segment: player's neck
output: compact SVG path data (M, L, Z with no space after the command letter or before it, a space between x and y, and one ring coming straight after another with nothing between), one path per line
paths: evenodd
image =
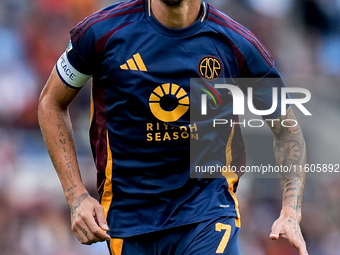
M200 14L201 0L183 0L180 4L171 6L166 4L166 1L158 0L151 0L151 8L156 19L162 24L167 27L172 28L184 28L194 23L198 18Z

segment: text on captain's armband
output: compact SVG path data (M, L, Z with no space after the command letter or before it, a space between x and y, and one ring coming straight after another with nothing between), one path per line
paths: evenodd
M62 55L61 59L61 63L60 64L66 76L68 76L72 81L76 78L76 74L71 71L69 67L68 67L64 57Z

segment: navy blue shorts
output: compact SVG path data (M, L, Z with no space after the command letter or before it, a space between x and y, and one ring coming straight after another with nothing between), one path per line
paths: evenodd
M228 217L219 217L219 218L194 224L187 225L165 230L159 231L121 239L112 238L108 243L108 244L111 255L211 255L215 254L234 255L239 255L240 253L238 238L239 228L239 219Z

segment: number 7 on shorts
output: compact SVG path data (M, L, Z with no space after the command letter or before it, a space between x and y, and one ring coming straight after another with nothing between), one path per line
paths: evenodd
M222 254L224 251L226 247L230 237L231 233L231 226L229 225L224 224L220 223L216 223L215 228L216 231L221 232L223 230L225 230L225 232L219 245L216 251L217 254Z

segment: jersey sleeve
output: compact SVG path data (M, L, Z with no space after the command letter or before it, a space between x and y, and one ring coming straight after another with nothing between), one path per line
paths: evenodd
M281 95L282 88L286 86L280 74L274 65L270 70L265 76L251 84L253 87L253 104L256 109L261 110L265 110L274 108L275 110L270 114L262 116L265 119L272 119L276 118L281 115L282 111L281 107L281 103L282 97L289 98L289 95Z
M66 85L71 87L80 89L86 82L94 73L95 59L95 39L93 34L91 28L86 29L82 27L84 25L81 23L71 31L71 40L69 45L67 49L58 60L56 65L56 69L60 77Z
M281 95L281 88L286 86L280 73L276 68L274 59L268 51L256 37L252 34L245 39L240 49L244 58L244 63L240 72L240 76L247 78L242 78L242 82L239 85L244 92L247 92L250 86L252 89L252 102L255 109L262 111L272 109L276 109L271 114L261 116L264 118L271 119L281 116L281 99L283 95Z

